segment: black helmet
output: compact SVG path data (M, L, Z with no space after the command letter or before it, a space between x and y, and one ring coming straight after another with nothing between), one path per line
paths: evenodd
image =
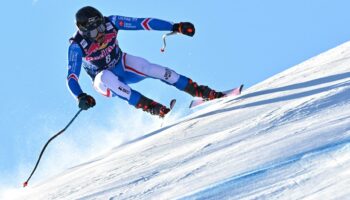
M79 30L83 32L90 31L97 28L98 27L102 24L104 24L104 18L102 14L97 9L90 6L86 6L78 10L75 16L76 18L76 24Z

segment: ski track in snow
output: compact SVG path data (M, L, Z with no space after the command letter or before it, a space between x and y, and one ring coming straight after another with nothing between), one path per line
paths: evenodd
M151 133L113 149L108 153L93 160L72 168L43 182L23 190L19 190L12 197L16 199L85 199L107 199L111 200L122 199L350 199L350 131L350 43L348 42L274 76L244 91L241 96L217 100L202 107L188 116Z

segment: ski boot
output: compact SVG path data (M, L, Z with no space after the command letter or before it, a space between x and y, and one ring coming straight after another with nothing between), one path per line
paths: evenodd
M187 85L184 90L186 92L195 97L199 97L206 101L207 101L223 97L225 96L225 94L221 92L218 92L212 89L207 86L199 85L195 82L193 82L190 78L189 81Z
M139 108L146 112L150 113L150 114L159 116L160 118L164 118L164 117L170 110L170 108L168 108L165 106L150 99L142 95L139 101L136 106L136 108Z

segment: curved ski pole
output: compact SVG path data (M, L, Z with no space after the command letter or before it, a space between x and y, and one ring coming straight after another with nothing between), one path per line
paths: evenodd
M71 120L66 126L66 127L50 138L44 146L40 154L36 164L28 179L23 183L23 187L26 187L27 186L29 181L36 170L43 154L46 148L50 142L65 131L72 123L77 117L80 113L83 110L81 109L80 109Z
M168 33L163 35L162 37L163 43L163 47L161 48L161 52L164 52L166 47L166 37L169 36L177 34L178 32L173 31L173 32Z

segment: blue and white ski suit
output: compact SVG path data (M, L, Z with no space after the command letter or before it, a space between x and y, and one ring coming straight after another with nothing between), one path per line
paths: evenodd
M104 42L100 45L95 42L85 38L77 31L75 35L71 40L68 53L68 69L67 84L72 94L77 97L83 92L79 84L79 77L82 66L92 79L95 90L107 97L118 96L128 101L129 104L136 106L141 97L140 93L130 88L127 84L138 82L148 77L158 79L179 89L184 91L189 79L168 68L155 64L151 63L140 57L133 56L121 51L118 44L117 36L119 30L149 30L168 31L172 30L173 23L166 21L153 18L133 18L113 15L105 18L106 29Z

